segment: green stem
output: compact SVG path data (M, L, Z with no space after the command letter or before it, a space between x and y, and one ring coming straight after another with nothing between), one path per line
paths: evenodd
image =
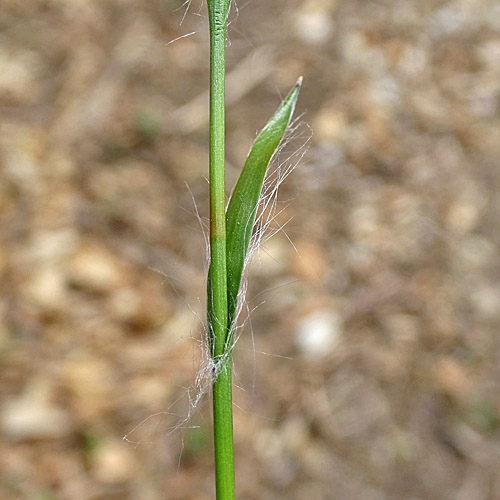
M232 413L231 356L226 350L227 324L228 320L226 254L225 187L225 54L227 19L229 0L208 0L210 31L210 237L212 277L210 289L212 309L209 313L211 334L213 339L213 352L214 360L221 363L213 387L214 433L216 483L216 500L235 500Z
M234 500L235 496L234 460L233 451L233 427L232 404L231 361L230 356L225 359L213 388L214 433L215 453L216 495L216 500Z

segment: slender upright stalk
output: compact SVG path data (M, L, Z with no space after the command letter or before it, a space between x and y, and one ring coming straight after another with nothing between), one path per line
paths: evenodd
M216 481L216 500L235 500L234 473L232 403L231 358L226 352L226 340L228 328L226 256L225 185L225 54L227 18L230 0L208 0L210 34L210 209L211 278L208 291L212 309L209 313L209 327L213 348L212 354L216 362L221 363L213 387L214 437Z

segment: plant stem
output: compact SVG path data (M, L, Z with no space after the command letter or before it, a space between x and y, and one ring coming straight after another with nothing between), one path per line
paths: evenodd
M221 363L213 387L214 433L216 484L216 500L235 500L233 441L232 404L231 359L226 349L226 340L228 329L226 254L225 200L225 58L227 18L230 0L208 0L210 31L210 205L210 240L212 277L210 294L213 310L209 312L213 339L213 355L216 362Z
M216 500L234 500L235 496L235 488L234 467L233 448L232 393L231 370L231 358L226 358L213 387L214 432L215 454L216 492Z

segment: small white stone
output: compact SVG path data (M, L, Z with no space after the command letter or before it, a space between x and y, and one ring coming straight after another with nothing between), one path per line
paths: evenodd
M319 45L325 42L331 34L333 30L333 23L327 12L321 9L313 9L305 7L302 12L299 13L294 21L296 34L306 43L312 45Z
M76 285L93 291L104 292L108 292L119 287L123 284L124 280L123 270L119 262L117 257L104 247L95 244L83 247L71 257L68 269L69 280Z
M335 312L329 309L322 309L309 314L300 321L297 327L296 334L296 342L300 351L307 355L314 357L320 357L328 355L341 341L342 331L342 322L340 316Z
M119 289L114 293L110 302L113 312L118 318L125 321L133 318L140 314L141 302L139 294L132 287L125 287Z
M450 207L447 214L447 222L450 229L455 232L461 234L465 234L473 230L479 219L479 207L475 204L460 200L456 200Z
M49 393L49 388L42 382L29 387L22 395L5 403L0 418L0 424L2 432L11 439L21 440L26 439L42 439L59 438L68 434L71 430L70 420L67 414L61 409L56 407L50 402Z
M28 259L46 263L49 262L57 262L61 259L69 255L75 248L78 241L78 234L72 229L59 229L57 230L38 231L33 237L27 247L27 257Z
M111 440L103 443L97 450L93 458L93 468L95 477L102 482L110 484L117 484L125 481L130 477L137 465L130 449L124 441Z
M54 267L46 267L37 271L30 282L28 288L29 297L36 305L45 309L54 310L59 308L64 303L65 291L65 287L63 275Z
M495 321L500 318L500 290L496 287L492 285L482 283L474 289L470 290L469 295L470 299L475 310L481 319Z

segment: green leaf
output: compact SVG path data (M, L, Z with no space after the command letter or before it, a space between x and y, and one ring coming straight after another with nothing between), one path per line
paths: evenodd
M228 327L233 329L237 305L237 299L242 277L243 269L251 238L264 180L268 166L282 139L291 119L300 90L302 79L300 77L296 84L260 133L253 144L229 202L226 213L226 223L227 241L226 245L227 265L228 311Z
M281 141L290 122L300 90L302 81L302 76L257 137L253 144L232 194L226 212L226 260L228 299L228 333L231 334L234 327L240 285L245 261L251 238L260 197L267 169L269 164ZM212 270L210 265L208 276L207 286L208 338L212 353L214 355L213 321Z

